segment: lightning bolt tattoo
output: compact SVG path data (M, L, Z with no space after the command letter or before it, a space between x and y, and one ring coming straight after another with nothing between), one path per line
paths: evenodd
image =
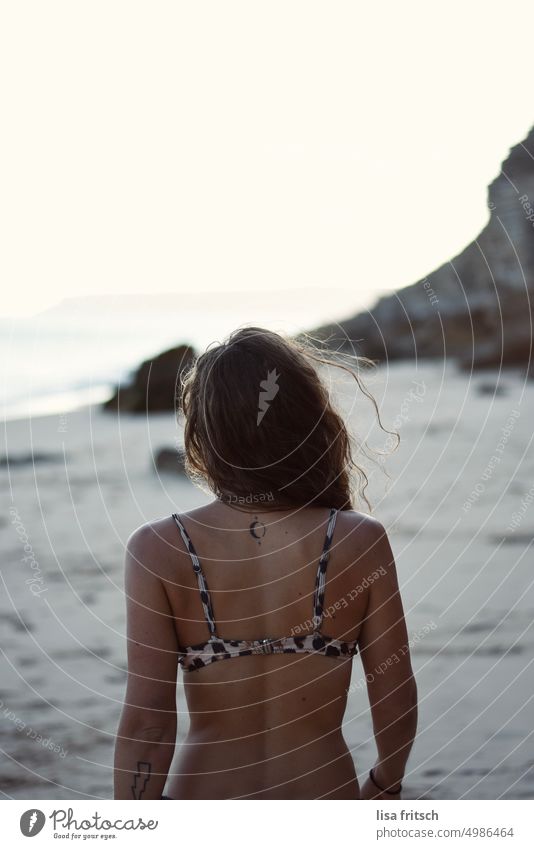
M134 782L131 788L133 799L141 799L145 790L151 774L151 763L139 761L137 764L137 771L134 777Z

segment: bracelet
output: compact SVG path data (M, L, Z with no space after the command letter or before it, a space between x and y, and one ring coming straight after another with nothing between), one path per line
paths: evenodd
M399 785L399 788L394 791L390 791L383 788L377 783L374 777L373 768L370 768L369 775L373 783L380 791L389 795L396 795L401 792L402 788L402 781Z

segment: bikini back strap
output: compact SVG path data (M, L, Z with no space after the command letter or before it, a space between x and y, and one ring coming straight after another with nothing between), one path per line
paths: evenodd
M320 628L322 623L324 612L324 600L326 581L326 573L329 555L329 551L333 536L337 518L338 510L332 507L330 514L324 544L322 553L319 560L318 569L316 579L313 603L313 623L316 630Z
M206 579L203 573L200 562L189 535L179 517L175 512L172 516L179 529L191 559L194 571L196 575L205 618L211 634L216 636L216 627L210 595Z

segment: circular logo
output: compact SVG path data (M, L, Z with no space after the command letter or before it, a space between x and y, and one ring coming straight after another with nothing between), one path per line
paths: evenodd
M41 810L35 809L29 809L23 813L20 819L20 829L23 835L27 837L32 837L39 833L44 826L46 819L45 815Z

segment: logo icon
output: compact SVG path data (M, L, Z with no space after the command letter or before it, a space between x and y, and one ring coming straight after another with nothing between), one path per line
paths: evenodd
M259 425L268 409L272 400L274 399L279 390L279 387L276 382L279 376L274 368L273 370L268 372L267 379L260 382L260 386L263 391L260 391L259 395L258 406L257 425Z
M46 819L45 815L41 810L35 809L29 809L23 813L20 819L20 828L23 835L27 837L32 837L36 835L41 831L45 824Z

